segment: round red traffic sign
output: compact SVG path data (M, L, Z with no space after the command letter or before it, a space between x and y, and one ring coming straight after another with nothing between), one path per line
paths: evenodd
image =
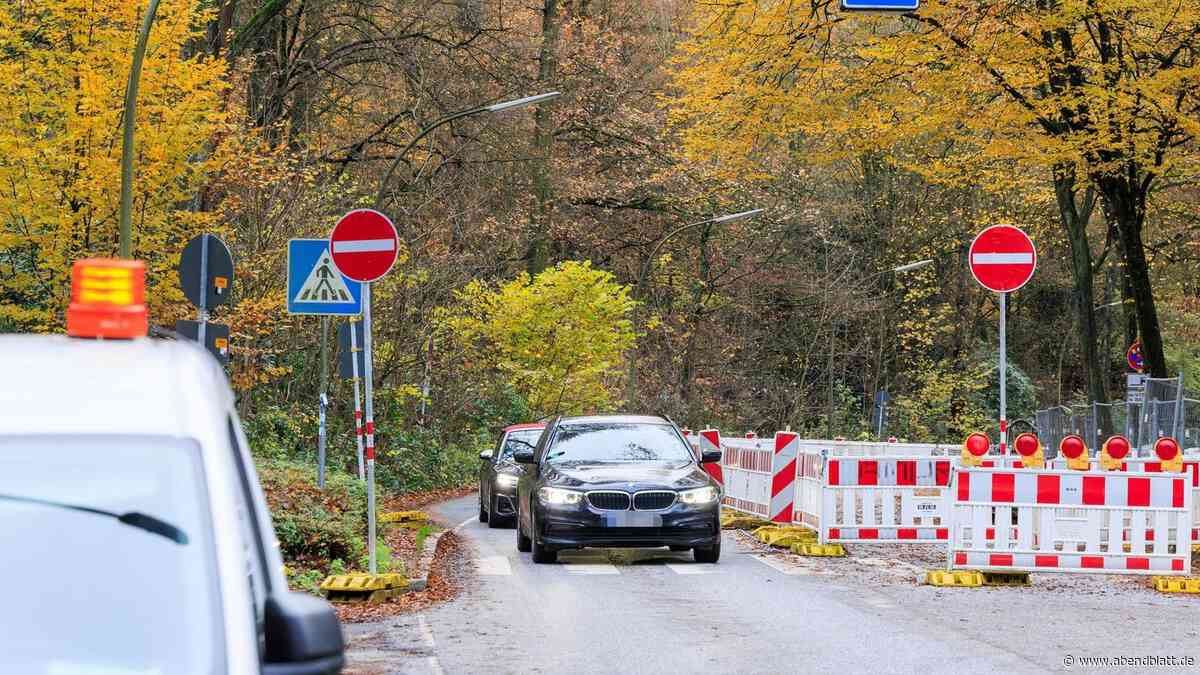
M972 242L969 252L969 263L971 271L977 281L986 288L995 292L1010 292L1018 289L1030 280L1036 266L1036 251L1032 241L1024 231L1010 225L999 225L986 228Z
M383 214L370 209L357 209L349 212L340 219L329 236L331 257L335 265L343 275L358 282L372 282L384 276L396 261L399 249L397 232L392 222Z

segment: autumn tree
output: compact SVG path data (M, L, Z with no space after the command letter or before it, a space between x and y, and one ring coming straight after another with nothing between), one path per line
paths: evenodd
M65 0L61 2L5 3L0 9L0 327L45 331L60 325L69 285L66 281L73 259L89 256L112 256L117 252L121 140L121 97L128 75L133 41L139 22L140 5L122 0ZM211 215L190 208L198 186L210 176L212 143L226 122L220 101L225 89L226 63L197 55L191 47L211 15L202 2L167 2L161 10L144 63L140 97L134 190L133 253L147 262L152 316L159 320L169 304L182 299L173 274L179 252L189 235L211 220Z
M689 124L685 139L690 156L756 157L798 141L806 148L817 138L835 154L878 152L921 174L952 183L973 182L994 190L1012 186L1031 170L1051 174L1063 225L1070 236L1078 285L1077 305L1087 328L1093 326L1090 289L1093 259L1082 232L1096 196L1119 240L1151 373L1164 376L1166 369L1143 235L1147 206L1156 178L1191 174L1198 109L1196 51L1200 7L1163 0L1133 4L1117 0L1098 0L1085 4L1057 1L932 3L905 17L846 17L829 2L801 3L773 0L726 5L698 4L694 18L695 34L680 72L680 119Z

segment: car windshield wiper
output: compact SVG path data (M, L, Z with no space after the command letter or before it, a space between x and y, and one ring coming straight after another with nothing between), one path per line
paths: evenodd
M150 515L135 511L126 512L122 514L95 508L24 496L0 494L0 500L29 503L71 510L105 516L113 518L123 523L164 537L182 545L187 545L189 541L187 534L175 525Z
M567 452L564 450L560 450L555 452L550 453L544 458L547 460L553 459L564 455Z

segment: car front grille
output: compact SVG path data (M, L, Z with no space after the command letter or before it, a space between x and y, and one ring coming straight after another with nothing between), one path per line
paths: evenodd
M602 510L629 510L630 506L630 496L627 492L611 491L597 491L588 493L587 497L592 507Z
M660 510L669 508L674 504L676 497L676 493L672 491L667 491L650 491L640 492L634 495L634 509L639 511Z

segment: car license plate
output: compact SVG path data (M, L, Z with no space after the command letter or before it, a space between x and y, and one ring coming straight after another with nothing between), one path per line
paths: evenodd
M637 512L635 511L621 511L604 514L604 521L606 526L611 527L661 527L663 517L659 514Z

